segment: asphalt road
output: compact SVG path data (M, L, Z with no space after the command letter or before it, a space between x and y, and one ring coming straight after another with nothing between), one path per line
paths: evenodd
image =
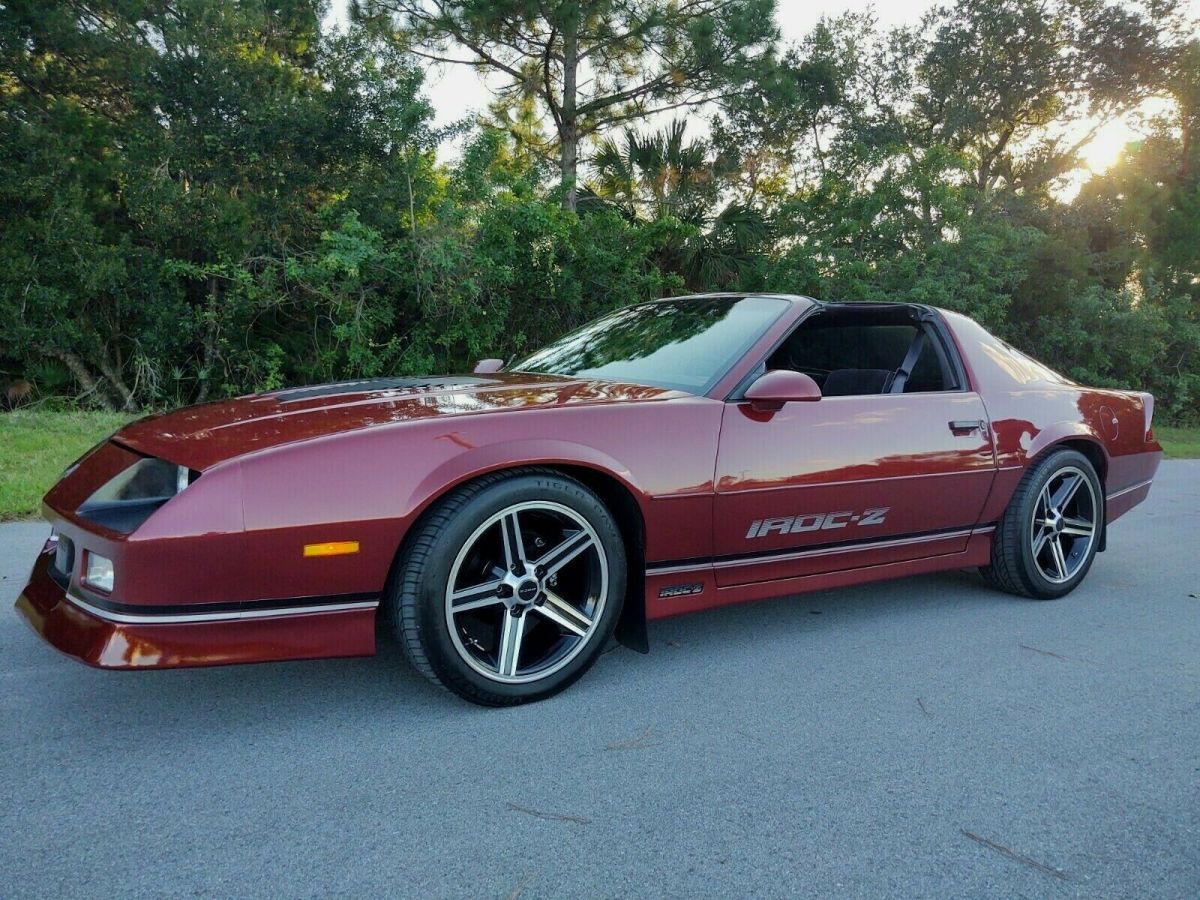
M1083 588L1064 600L1043 604L993 593L972 573L939 575L716 611L653 625L648 657L618 648L570 691L542 704L498 712L469 706L411 674L393 645L372 659L129 674L93 671L43 646L10 609L46 527L26 524L0 526L0 889L3 896L392 896L455 897L656 896L1197 897L1200 883L1200 461L1164 463L1149 501L1117 524Z

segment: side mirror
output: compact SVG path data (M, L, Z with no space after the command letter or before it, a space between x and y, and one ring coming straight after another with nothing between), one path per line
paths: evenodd
M810 376L794 370L778 369L768 371L757 379L745 392L745 399L750 401L754 408L760 410L778 410L787 402L810 402L820 400L822 396L819 386Z
M491 374L499 372L504 367L505 360L502 359L490 358L481 360L477 362L473 370L473 374Z

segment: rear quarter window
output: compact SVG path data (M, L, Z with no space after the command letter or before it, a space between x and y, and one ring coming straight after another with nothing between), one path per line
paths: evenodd
M1023 385L1046 383L1058 385L1075 385L1076 383L1045 365L1033 359L1006 342L980 329L981 335L979 344L984 359L1001 374Z

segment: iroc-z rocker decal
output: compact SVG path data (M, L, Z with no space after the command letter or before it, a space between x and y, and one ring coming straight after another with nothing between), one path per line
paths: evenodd
M843 511L819 514L806 514L757 520L752 523L746 535L746 539L761 538L773 533L783 535L822 530L840 529L849 526L870 526L883 524L890 507L864 509L860 514L853 511Z
M661 598L667 598L697 594L703 591L703 583L690 583L686 584L674 585L661 588L658 595Z

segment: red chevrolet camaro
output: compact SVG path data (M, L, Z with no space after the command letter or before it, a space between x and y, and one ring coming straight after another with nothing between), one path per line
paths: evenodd
M488 360L467 376L383 379L292 389L189 408L131 423L70 467L44 500L53 531L16 606L48 643L89 664L111 668L171 667L372 654L381 616L418 671L471 701L502 706L543 698L571 684L594 662L610 636L645 651L647 620L744 601L939 570L979 567L989 583L1016 594L1048 600L1068 593L1083 580L1113 521L1145 498L1162 455L1152 433L1150 394L1082 387L1027 357L963 316L915 304L831 303L777 295L708 295L651 302L614 312L507 368Z

